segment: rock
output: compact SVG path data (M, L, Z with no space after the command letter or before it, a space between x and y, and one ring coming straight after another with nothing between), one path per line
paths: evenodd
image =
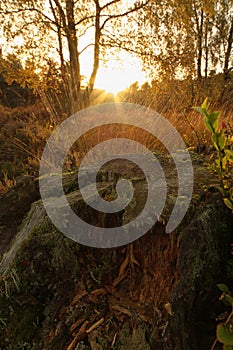
M233 216L230 211L225 206L220 194L215 194L206 202L200 204L195 215L190 222L182 231L182 238L180 242L179 253L179 257L177 265L180 275L179 281L172 293L172 308L174 315L171 319L171 325L174 336L173 349L202 350L209 349L214 340L216 311L218 308L217 300L219 295L216 284L223 282L226 283L227 278L225 273L227 263L231 257L230 248L232 242L233 222Z
M158 156L169 180L168 188L169 196L164 210L159 221L148 233L132 244L133 251L139 266L125 265L125 256L128 252L128 246L109 249L96 249L83 246L62 235L53 225L48 218L38 194L37 186L33 179L23 180L0 201L0 220L5 229L10 228L14 237L10 246L3 256L0 263L0 341L2 349L64 350L81 331L82 337L75 349L110 349L113 343L116 349L159 350L208 350L215 335L215 318L217 314L217 283L227 283L227 277L224 273L230 253L231 234L233 227L233 218L230 212L224 205L221 196L207 189L217 182L215 176L208 171L204 157L192 156L195 173L194 190L190 207L184 219L176 231L169 234L165 234L165 227L177 197L177 179L174 173L174 165L170 157ZM64 191L71 206L75 210L85 219L98 226L109 227L129 222L139 213L147 195L147 188L144 174L133 164L128 162L125 170L134 185L135 195L129 206L117 215L109 216L94 211L84 203L78 187L77 172L64 175ZM104 166L98 174L98 185L101 196L110 200L116 198L116 181L122 177L122 161L118 160L116 164L110 163ZM104 321L93 333L85 334L84 324L89 328L103 317ZM55 178L51 177L51 195ZM121 272L123 277L114 285Z
M9 189L5 196L0 198L0 254L3 254L8 248L12 238L16 234L18 226L19 226L23 218L25 213L27 213L30 208L31 204L39 198L39 192L38 185L33 176L21 176L16 179L16 186Z
M125 327L120 332L118 340L118 349L121 350L149 350L151 349L147 340L146 339L145 331L142 327L138 327L131 330L129 328Z

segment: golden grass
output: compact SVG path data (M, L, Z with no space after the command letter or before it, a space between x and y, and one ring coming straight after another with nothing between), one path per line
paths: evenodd
M38 176L39 164L43 149L45 144L55 127L65 119L66 115L63 113L54 112L57 106L49 106L49 100L46 100L46 109L41 102L34 105L35 106L20 107L12 109L4 107L0 105L0 156L1 160L0 167L0 194L6 192L15 182L15 178L22 174L28 174ZM78 165L85 154L93 147L101 142L114 138L130 138L140 143L153 151L162 152L166 151L162 144L150 134L145 131L135 127L113 125L104 126L91 130L81 137L73 146L67 156L65 161L64 168L71 170ZM164 99L155 101L152 96L146 101L139 101L143 104L154 109L168 119L178 131L183 138L187 146L196 148L199 145L204 145L207 152L211 144L210 136L203 123L203 117L191 108L185 110L182 106L182 101L176 100L174 104L164 103ZM231 129L233 129L233 120L232 113L229 109L219 107L218 110L222 110L221 122L231 125ZM102 102L107 102L102 92L99 96ZM99 103L96 98L94 104ZM132 100L133 104L138 101Z

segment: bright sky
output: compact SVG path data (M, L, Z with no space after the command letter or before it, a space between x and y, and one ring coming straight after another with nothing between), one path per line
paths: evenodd
M99 68L95 85L95 88L102 89L106 91L111 93L116 94L121 91L130 86L134 82L138 81L139 85L143 84L146 80L146 76L142 71L140 60L130 54L126 52L122 52L120 56L120 61L116 59L112 58L109 61L104 67L100 66ZM85 76L89 76L90 70L88 66L84 62L82 66L84 71L82 72Z
M110 92L116 95L119 92L127 88L132 84L137 81L139 85L143 84L146 80L146 75L142 72L142 68L140 60L136 57L122 50L120 54L118 52L118 58L109 58L109 60L104 66L100 64L95 84L95 88L105 90L107 93ZM80 59L81 67L81 74L88 78L89 78L91 73L92 67L92 53L88 52L86 54L82 55ZM23 45L23 38L17 38L16 43L19 45ZM0 39L0 44L6 45L5 39ZM11 48L6 51L11 52Z
M141 63L139 59L128 52L124 50L117 51L114 58L114 53L111 49L112 55L111 57L109 53L107 57L110 60L104 65L104 67L100 59L100 66L98 71L96 80L95 84L95 88L99 88L111 93L116 94L130 86L133 83L137 81L139 85L143 84L146 80L146 75L142 72L142 68ZM81 53L80 60L81 74L88 78L90 77L91 71L93 67L93 47ZM94 34L94 28L89 29L85 35L79 38L79 49L82 50L89 43L93 42ZM135 2L134 0L126 0L122 3L127 8ZM102 1L106 3L108 1ZM126 23L127 21L126 17L125 19ZM112 29L111 25L110 27L111 31Z

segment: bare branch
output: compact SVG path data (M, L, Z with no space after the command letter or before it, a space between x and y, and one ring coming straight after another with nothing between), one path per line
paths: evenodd
M56 15L55 8L54 10L53 4L51 0L49 0L50 7L55 21L56 25L60 27L60 23L59 25L58 19Z
M121 0L113 0L103 6L101 7L101 11L114 4L115 3L119 2Z
M144 51L142 52L139 48L139 50L131 48L130 49L131 41L121 40L118 39L118 41L113 35L112 37L110 33L109 35L105 33L102 35L108 39L109 39L109 42L105 42L104 44L105 48L107 46L111 48L115 48L122 49L122 50L136 54L138 56L151 56L151 53L147 53Z
M79 56L80 55L87 49L92 46L94 46L94 43L91 43L87 45L79 52Z
M77 26L81 24L85 21L89 19L94 19L95 17L95 15L89 15L91 16L87 16L81 19L77 22L76 21L75 26Z
M115 15L110 15L103 23L100 29L101 30L105 27L106 23L113 19L124 17L130 14L131 13L138 11L140 9L141 9L148 4L150 0L145 1L147 2L141 4L141 5L133 7L135 8L130 9L123 13Z
M10 14L14 14L30 11L30 12L32 11L36 12L45 18L49 21L56 25L56 22L54 21L49 17L43 13L43 12L36 8L32 7L32 8L19 9L10 11L0 11L0 13L6 15Z
M90 28L94 27L94 24L91 25L86 27L82 34L79 34L78 37L79 38L83 37L87 32Z
M60 14L63 25L65 31L67 31L67 26L66 17L63 9L61 5L58 0L54 0L55 3L59 11L59 15Z
M120 17L124 17L125 16L142 8L148 4L150 0L147 0L146 2L138 6L135 6L135 8L129 10L124 13L116 15L108 16L110 15L104 14L99 16L100 18L104 17L108 17L104 22L100 29L102 29L109 20ZM85 21L91 19L95 19L96 15L90 15L80 19L77 23L76 21L75 26L77 26L81 24ZM99 8L101 12L108 7L115 3L119 2L121 0L112 0L112 1ZM94 0L95 4L97 0Z
M22 34L22 30L26 28L31 25L36 25L34 24L39 25L37 24L42 23L49 26L51 30L55 32L56 33L57 33L56 29L55 29L51 26L51 22L50 21L46 21L42 20L40 21L31 21L23 24L17 31L12 34L13 38L21 34Z

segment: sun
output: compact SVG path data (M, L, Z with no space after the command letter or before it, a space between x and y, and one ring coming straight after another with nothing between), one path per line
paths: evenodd
M117 95L118 92L122 91L128 87L136 81L141 85L146 79L141 67L140 60L134 57L127 53L123 53L120 60L111 59L108 63L106 67L100 67L98 73L95 86L96 88L105 90L105 92L110 93Z
M129 84L129 82L128 77L125 77L123 72L113 68L100 68L98 74L95 86L97 88L105 90L105 92L114 94L115 96L119 92L125 89Z

